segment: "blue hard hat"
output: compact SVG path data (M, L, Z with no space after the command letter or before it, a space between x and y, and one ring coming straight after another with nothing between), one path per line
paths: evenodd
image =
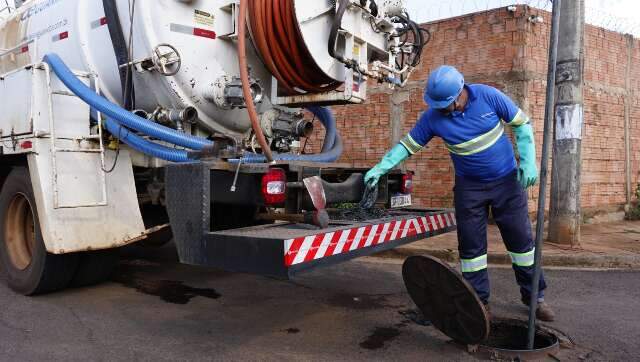
M447 65L443 65L434 70L431 74L428 80L424 95L424 100L431 108L438 109L442 109L446 108L455 101L462 91L464 86L464 77L457 69L452 66Z

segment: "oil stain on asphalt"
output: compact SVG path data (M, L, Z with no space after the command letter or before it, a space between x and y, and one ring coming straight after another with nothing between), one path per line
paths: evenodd
M194 297L202 297L212 299L217 299L222 296L213 289L207 288L197 288L186 285L182 281L162 280L149 280L141 278L136 274L131 266L121 265L120 270L112 277L112 281L120 284L128 288L132 288L141 293L159 297L164 301L168 303L183 305L189 303Z
M360 347L370 350L375 350L380 349L384 347L386 343L391 341L398 337L402 333L397 328L387 327L377 327L370 336L367 337L367 339L360 343Z
M404 309L397 312L404 317L401 321L397 323L392 327L376 327L371 334L364 341L359 344L362 349L375 350L383 348L401 334L401 329L405 328L413 324L415 324L423 327L432 325L429 321L425 320L420 311L412 309Z

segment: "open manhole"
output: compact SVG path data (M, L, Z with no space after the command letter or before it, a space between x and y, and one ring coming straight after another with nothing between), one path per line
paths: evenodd
M558 337L550 331L538 327L536 331L533 350L527 350L528 330L527 322L514 319L497 319L491 320L491 326L488 338L480 344L479 351L490 354L491 358L506 359L533 360L542 359L556 354L559 350L560 346Z
M550 331L538 327L536 334L534 350L526 350L528 330L526 322L512 319L495 319L490 322L484 306L473 289L460 273L439 259L429 256L412 256L403 263L403 278L410 296L427 320L431 321L435 327L458 343L478 347L471 349L479 352L488 353L491 357L512 360L522 360L541 359L554 354L559 350L559 342L557 336Z

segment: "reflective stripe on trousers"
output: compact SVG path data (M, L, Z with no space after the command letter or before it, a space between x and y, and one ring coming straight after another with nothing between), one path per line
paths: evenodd
M467 273L479 271L487 268L487 256L486 254L479 257L471 259L461 259L461 269L463 273Z
M534 265L535 249L534 247L531 251L523 253L519 253L509 252L510 256L511 256L512 262L515 265L525 267L529 267Z

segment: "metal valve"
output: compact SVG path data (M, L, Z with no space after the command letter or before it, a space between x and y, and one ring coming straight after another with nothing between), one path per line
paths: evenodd
M152 58L151 59L154 65L154 69L164 76L173 76L177 74L181 68L182 62L180 54L176 48L169 44L164 43L156 46L153 50Z
M182 59L180 54L176 48L170 44L162 43L153 48L152 55L149 57L120 65L119 68L127 68L133 66L140 74L148 71L156 71L162 75L167 77L176 75L180 71L182 64Z

